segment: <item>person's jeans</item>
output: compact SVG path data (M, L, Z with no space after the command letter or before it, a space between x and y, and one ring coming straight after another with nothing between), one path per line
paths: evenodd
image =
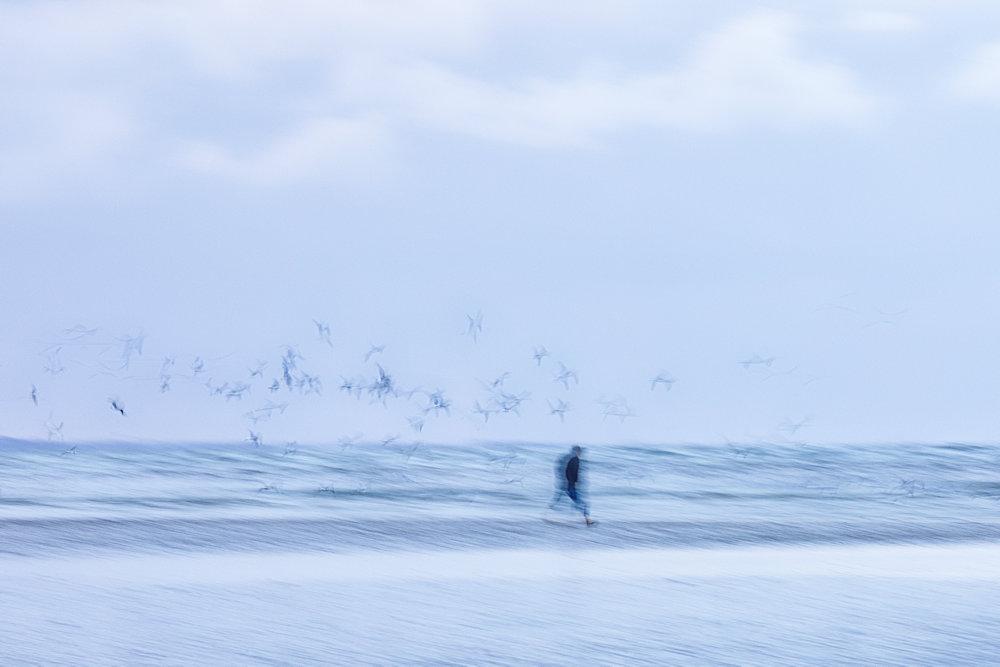
M586 502L581 496L575 485L567 485L557 491L550 506L554 508L561 500L564 495L568 496L575 506L585 517L589 517L589 508Z

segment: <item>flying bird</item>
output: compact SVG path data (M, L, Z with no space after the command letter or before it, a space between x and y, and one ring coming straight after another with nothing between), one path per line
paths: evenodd
M66 370L59 357L62 347L58 346L54 351L48 353L46 361L43 365L43 370L52 375L58 375L62 373Z
M564 423L566 412L570 410L572 406L561 399L557 399L556 405L549 401L548 402L550 410L550 415L554 415L558 416L561 422Z
M619 418L620 422L624 423L627 418L636 416L624 397L619 396L611 399L605 398L598 399L598 403L602 406L602 410L604 419L610 416Z
M669 373L665 371L660 371L651 381L651 391L655 390L657 385L660 384L664 385L666 390L670 391L673 385L676 381L674 377Z
M176 360L172 357L165 357L161 365L159 376L160 382L160 392L165 393L171 389L170 384L172 377L169 371L173 368Z
M522 461L514 451L512 453L504 455L490 455L489 459L491 463L498 463L502 465L503 470L507 471L512 464L517 463L523 463L523 459Z
M64 441L63 432L64 421L57 424L55 424L51 417L44 423L48 433L48 440L58 439L60 441Z
M879 315L879 319L874 320L867 323L861 327L865 329L880 325L893 325L898 324L901 319L908 313L909 309L905 308L897 311L884 311L880 309L875 309Z
M488 390L495 390L502 389L504 383L511 373L505 370L501 375L489 382L479 382Z
M795 374L798 370L798 366L795 366L786 370L767 373L760 381L763 382L775 377L784 376L789 376Z
M435 391L428 394L428 404L424 409L424 415L433 411L435 415L443 411L450 416L450 412L451 402L445 396L443 390L437 389Z
M340 444L343 449L347 449L364 437L364 434L361 432L357 432L349 436L343 436L338 439L338 444Z
M478 400L474 402L473 413L483 416L484 423L488 423L490 415L495 411L482 407Z
M385 345L370 345L368 350L364 356L364 362L367 363L370 359L370 358L376 354L380 354L385 350Z
M322 394L322 384L321 380L318 376L307 373L303 373L297 382L297 386L300 392L307 395L313 393Z
M313 322L316 326L319 338L332 348L333 346L331 338L331 332L329 324L325 322L313 319Z
M268 399L263 407L251 410L243 416L255 424L260 421L268 421L273 417L274 413L284 414L285 411L289 404L287 402L279 403L274 403Z
M478 336L483 332L483 315L481 311L477 311L475 315L466 315L467 319L467 329L465 334L470 336L474 342L478 342Z
M762 357L756 354L749 359L738 362L745 370L749 370L751 367L758 366L762 366L770 368L777 357Z
M224 395L226 400L234 399L241 400L251 389L250 385L246 383L240 382L229 387L228 382L225 386Z
M789 419L784 420L778 429L791 435L797 434L799 430L809 425L812 421L810 417L806 417L797 421L793 421Z
M82 338L91 336L97 333L98 329L96 328L89 329L80 323L70 328L64 329L62 333L68 340L78 340Z
M384 369L381 365L377 365L378 374L378 378L371 383L368 388L369 394L384 403L386 398L389 396L398 396L393 377L388 373Z
M296 385L298 374L298 361L304 359L293 346L286 346L285 352L282 358L282 377L286 387L290 390Z
M554 381L561 383L568 391L571 380L575 384L579 384L579 380L577 374L574 370L568 368L561 362L559 362L560 369L558 373L555 374Z
M411 446L406 448L400 448L400 453L404 455L407 462L408 462L420 447L420 443L416 443Z
M121 369L125 369L129 368L133 355L142 356L145 334L141 331L135 335L131 335L127 334L117 339L121 344Z
M119 399L115 398L108 398L111 407L114 411L119 412L122 416L126 416L124 405Z
M359 399L365 382L364 378L356 379L351 379L341 376L342 382L339 388L342 391L350 395L353 395Z
M550 354L547 349L543 346L538 346L534 348L533 358L536 362L536 366L540 366L544 358L549 356Z
M530 392L522 392L519 394L515 394L504 392L500 392L498 396L494 398L494 402L501 412L508 413L512 413L520 415L519 411L520 405L530 397Z

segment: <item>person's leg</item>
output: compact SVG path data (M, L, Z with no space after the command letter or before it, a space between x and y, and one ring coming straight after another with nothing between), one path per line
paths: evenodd
M582 513L585 518L589 519L589 508L586 503L582 500L578 491L574 484L566 488L566 493L580 512Z
M565 492L564 488L559 487L556 490L552 500L549 505L550 509L555 509L562 499Z

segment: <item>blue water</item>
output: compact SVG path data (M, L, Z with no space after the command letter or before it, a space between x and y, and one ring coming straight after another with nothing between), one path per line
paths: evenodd
M0 664L580 664L849 664L985 663L1000 652L1000 623L992 612L1000 601L1000 571L976 581L896 577L715 575L591 580L582 575L520 581L515 577L435 580L431 577L360 582L324 581L322 571L307 582L288 575L294 565L242 581L212 573L232 556L280 564L285 556L343 557L428 552L437 554L504 553L524 550L561 555L660 548L703 553L755 547L789 549L915 545L943 547L1000 543L1000 446L959 444L851 446L601 446L586 451L587 495L599 524L587 529L568 506L559 515L566 525L545 523L560 447L537 445L344 445L284 447L92 444L64 445L0 441L0 618ZM189 581L179 573L203 572Z
M1000 539L1000 447L971 445L672 447L605 446L587 451L588 496L602 527L579 535L555 530L540 521L553 492L553 463L563 449L549 446L491 446L367 445L283 448L232 446L79 445L71 454L66 446L8 444L0 448L0 554L51 555L62 553L293 550L347 551L361 549L515 547L588 544L620 547L846 543L933 543Z

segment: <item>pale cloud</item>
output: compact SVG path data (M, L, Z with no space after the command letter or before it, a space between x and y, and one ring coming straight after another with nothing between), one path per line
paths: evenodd
M282 62L313 62L333 66L344 60L379 58L408 57L415 53L436 56L468 52L479 44L490 26L483 1L456 2L441 0L346 2L325 2L306 0L291 5L262 2L184 3L182 9L155 6L150 10L162 40L175 45L188 54L190 67L228 77L254 77L260 67Z
M273 62L324 59L356 52L443 54L468 51L478 44L489 25L489 14L483 1L451 2L444 0L370 0L366 2L302 0L280 3L259 0L231 1L185 0L167 3L142 3L114 0L99 0L87 3L35 2L0 4L0 50L15 64L5 74L17 73L20 64L27 70L71 67L80 61L122 64L123 55L159 48L187 56L180 64L187 68L227 76L251 75L255 69ZM31 56L30 60L17 57L19 53Z
M914 14L892 11L870 10L854 11L846 16L843 23L844 27L848 29L863 32L888 33L910 32L921 28L921 21Z
M739 125L748 122L773 126L818 124L855 125L869 120L878 109L881 100L862 89L853 72L844 66L804 56L798 42L803 27L793 15L778 13L762 13L734 22L710 35L685 68L663 77L663 86L680 100L679 108L674 110L673 100L666 96L660 99L661 117L669 124L713 127Z
M396 144L422 129L532 148L573 148L609 141L624 131L732 131L748 127L791 128L863 125L878 114L882 100L864 90L851 70L802 49L804 26L791 13L759 12L708 31L687 54L660 55L629 66L616 61L614 47L586 60L570 48L562 65L543 68L529 59L511 59L498 69L477 67L477 58L506 40L517 41L518 29L535 36L541 29L573 44L573 29L613 24L620 28L642 13L596 4L578 12L575 3L552 5L540 14L525 3L417 1L332 2L305 1L290 5L261 2L120 3L107 0L93 3L30 3L0 6L0 56L8 66L0 74L0 85L37 127L23 147L5 146L0 165L7 173L22 160L33 183L64 172L67 164L134 172L134 155L143 155L142 166L181 167L197 174L256 184L285 184L319 176L367 171ZM251 103L213 106L207 123L173 121L200 116L205 96L224 100L250 92ZM0 104L0 121L11 127L11 107ZM68 91L86 101L64 104Z
M0 199L19 199L37 196L50 187L64 185L70 182L91 184L110 173L112 160L126 153L141 134L139 124L130 110L105 96L68 91L23 92L0 104L0 117L4 121L0 139Z
M281 81L282 67L298 65L322 70L357 70L363 61L405 58L414 53L436 57L465 52L481 41L485 18L482 2L451 3L440 0L349 2L210 2L140 3L103 0L90 3L37 2L0 4L0 87L5 91L0 100L0 199L31 196L82 172L88 178L105 171L126 174L178 165L193 172L257 184L270 180L277 184L368 169L385 155L386 135L383 125L368 115L321 108L301 113L320 92L303 85L265 96L266 104L237 109L247 117L226 117L232 110L220 110L205 127L181 127L163 114L190 114L204 105L204 96L225 95L229 90L257 86L268 79ZM236 135L260 137L255 145L237 145L228 137L211 135L209 127L233 129ZM271 114L261 123L261 106L297 107L284 116ZM156 94L175 86L182 94L170 94L166 107L155 105Z
M686 61L658 72L635 73L593 72L566 79L526 78L510 85L461 75L432 64L397 71L387 96L399 95L397 114L411 116L438 128L490 139L533 146L583 146L612 131L640 127L706 131L746 126L858 125L867 121L879 110L880 100L862 90L850 69L801 56L796 40L801 26L792 16L776 13L762 13L734 22L709 35Z
M952 82L952 87L956 93L965 98L996 104L1000 103L1000 40L980 46L960 69Z
M179 155L180 161L195 172L256 185L283 185L288 183L322 181L352 173L361 164L373 165L379 161L386 146L384 128L376 121L361 119L319 118L307 121L273 138L264 147L241 151L230 149L216 143L192 142L184 146Z

